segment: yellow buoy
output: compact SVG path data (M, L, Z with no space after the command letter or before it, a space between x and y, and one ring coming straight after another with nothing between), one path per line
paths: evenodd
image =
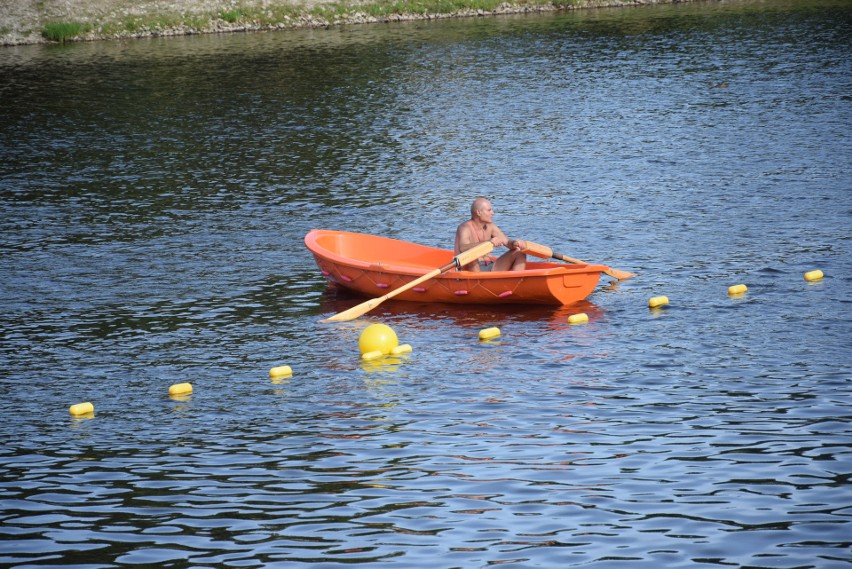
M169 395L175 396L184 395L188 395L192 393L192 385L189 383L181 383L177 384L174 384L169 387Z
M821 279L825 276L821 270L812 270L804 274L804 279L808 281L816 281Z
M649 308L655 308L670 304L667 296L657 296L649 299Z
M408 344L402 344L392 349L391 352L392 355L397 355L405 353L408 353L412 351L412 347Z
M397 336L393 329L386 325L382 324L373 324L366 327L362 332L359 338L359 348L362 355L374 351L378 351L385 355L389 354L391 350L399 345Z
M69 409L70 415L75 416L80 416L90 414L94 412L94 408L92 402L85 402L72 405Z
M745 293L748 289L745 284L739 284L737 285L733 285L728 288L728 295L737 295Z
M573 314L568 317L568 322L571 324L577 324L586 323L590 320L586 313L579 313L577 314Z
M292 375L292 371L291 367L287 365L280 366L274 367L269 370L269 374L271 379L277 379L290 376Z
M378 350L373 350L375 351L366 352L362 354L361 359L364 361L370 361L381 358L385 355L382 351Z
M479 335L479 340L487 340L495 338L500 336L501 332L499 328L495 327L492 327L480 330Z

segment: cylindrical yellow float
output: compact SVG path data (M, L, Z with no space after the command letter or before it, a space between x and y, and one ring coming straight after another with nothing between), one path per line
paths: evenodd
M361 359L364 361L370 361L381 358L385 355L381 350L375 350L373 351L366 352L362 354Z
M188 395L192 393L192 385L189 383L180 383L171 385L169 389L169 395L174 396L184 395Z
M70 415L75 416L80 416L90 414L94 412L94 408L92 402L85 402L72 405L69 409Z
M580 313L576 314L568 316L568 322L571 324L578 324L585 323L589 321L589 316L585 313Z
M657 296L649 299L649 308L655 308L670 304L667 296Z
M408 344L402 344L390 350L392 355L397 355L405 353L408 353L412 351L412 346Z
M499 328L495 327L492 327L480 330L479 335L479 340L487 340L495 338L500 336L501 332Z
M821 279L825 276L821 270L814 270L804 273L804 279L808 281L816 281Z
M737 295L745 293L748 289L745 284L739 284L737 285L733 285L728 288L728 295Z
M287 365L272 367L269 372L271 379L276 379L290 376L292 375L292 371L291 367Z

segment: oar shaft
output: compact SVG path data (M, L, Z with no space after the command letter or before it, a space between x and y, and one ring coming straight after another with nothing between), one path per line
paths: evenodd
M603 272L609 276L618 280L623 280L634 277L635 273L607 267ZM559 253L554 253L552 257L574 264L586 264L584 261L578 260Z
M563 254L554 252L551 257L568 262L574 264L586 264L584 261L567 256Z
M526 241L527 246L525 252L541 258L553 258L574 264L587 264L585 262L554 251L548 247L528 241ZM608 275L618 280L623 280L635 276L635 274L630 272L607 267L603 272Z
M413 288L422 283L454 268L460 268L489 253L493 250L493 243L485 242L455 256L452 261L441 267L433 270L380 297L369 300L345 311L327 318L322 322L335 322L352 320L368 312L386 300Z

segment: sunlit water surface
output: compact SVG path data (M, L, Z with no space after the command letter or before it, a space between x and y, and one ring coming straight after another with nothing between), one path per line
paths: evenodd
M849 567L852 548L850 294L852 11L848 2L740 1L321 30L1 49L0 54L0 310L0 566L397 567ZM565 308L467 308L386 302L361 320L325 325L318 320L360 302L329 290L301 240L311 228L347 229L449 247L454 229L477 194L490 196L506 233L552 246L556 251L639 273L621 284L606 277L587 303ZM405 357L362 365L357 348L359 332L370 322L388 323L414 351ZM94 418L73 419L67 407L86 400L95 404ZM502 330L500 339L481 344L476 332L492 325ZM169 385L190 381L193 395L171 399ZM268 369L290 364L293 377L272 382ZM667 294L669 309L651 312L647 300ZM566 316L583 310L592 320L572 327ZM748 294L730 299L727 286L747 283ZM826 278L809 284L802 274L822 268Z

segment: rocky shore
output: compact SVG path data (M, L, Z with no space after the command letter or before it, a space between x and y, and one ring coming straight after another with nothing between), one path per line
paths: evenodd
M65 41L81 41L276 29L288 29L336 25L501 14L684 2L689 0L516 0L490 5L472 0L467 4L462 0L448 11L413 10L407 10L403 2L390 3L386 0L0 0L0 45L15 45Z

